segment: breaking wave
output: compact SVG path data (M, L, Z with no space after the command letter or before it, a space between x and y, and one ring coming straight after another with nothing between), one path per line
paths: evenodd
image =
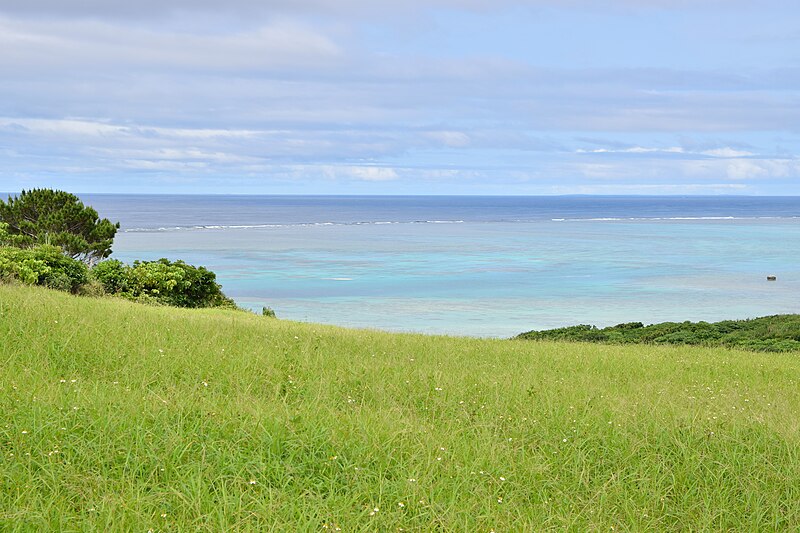
M465 222L462 220L419 220L415 221L368 221L346 222L324 222L306 223L272 224L234 225L195 225L179 226L157 227L153 228L139 227L124 229L120 231L129 233L142 232L200 231L206 230L249 229L296 227L350 226L381 225L412 224L460 224Z

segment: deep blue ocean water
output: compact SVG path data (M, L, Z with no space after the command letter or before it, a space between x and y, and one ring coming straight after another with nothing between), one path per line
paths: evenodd
M281 318L388 330L504 337L528 330L587 323L603 326L629 321L715 320L800 311L800 197L415 197L80 195L102 215L123 224L115 240L113 257L126 261L167 257L205 266L216 272L225 292L243 306L258 310L271 306ZM779 277L776 282L766 282L767 274Z

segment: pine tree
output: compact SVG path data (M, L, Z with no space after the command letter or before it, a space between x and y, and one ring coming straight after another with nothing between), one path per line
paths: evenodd
M111 254L111 248L119 223L113 223L106 219L100 219L97 212L92 208L83 204L77 196L66 192L49 189L33 189L29 191L24 190L16 197L9 196L7 203L0 200L0 222L7 224L5 230L12 238L15 245L25 247L41 244L48 244L61 247L65 254L91 265Z

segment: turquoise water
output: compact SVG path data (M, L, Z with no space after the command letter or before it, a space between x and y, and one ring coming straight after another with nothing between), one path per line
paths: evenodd
M412 222L348 224L266 224L259 227L175 228L141 228L117 234L114 257L126 261L167 257L207 266L216 272L225 292L241 305L256 310L271 306L281 318L389 330L480 336L507 337L528 330L587 323L603 326L629 321L715 320L800 312L800 219L787 216L768 218L736 216L680 220L680 212L671 219L602 220L592 219L559 220L532 217L523 221L483 220L451 220L447 223L416 223ZM778 277L777 282L766 282L768 273Z

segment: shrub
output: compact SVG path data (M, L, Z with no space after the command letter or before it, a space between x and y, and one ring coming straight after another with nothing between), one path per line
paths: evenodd
M130 266L115 260L101 262L92 271L93 278L101 283L107 293L120 295L133 300L159 303L179 307L223 307L236 308L234 302L223 294L214 273L203 267L196 267L179 260L173 262L163 258L156 261L136 261Z
M630 330L643 328L644 324L641 322L629 322L627 323L622 323L612 327L615 329L618 330Z
M92 278L101 284L106 292L112 294L124 293L129 291L128 278L128 273L129 267L120 261L116 260L107 260L99 263L91 269L91 274Z
M751 350L776 352L800 350L800 315L776 315L746 320L728 320L715 323L686 321L681 323L667 322L645 326L637 322L619 324L615 326L599 329L594 326L583 325L540 331L532 331L521 334L516 338L534 340L560 340L625 344L632 343L711 345L734 347Z
M84 263L66 256L59 247L46 245L23 249L12 247L0 247L0 276L18 280L25 284L39 285L75 293L79 287L88 281L88 269Z
M12 233L8 230L10 229L9 224L0 221L0 246L11 246L22 247L24 241L24 237Z

